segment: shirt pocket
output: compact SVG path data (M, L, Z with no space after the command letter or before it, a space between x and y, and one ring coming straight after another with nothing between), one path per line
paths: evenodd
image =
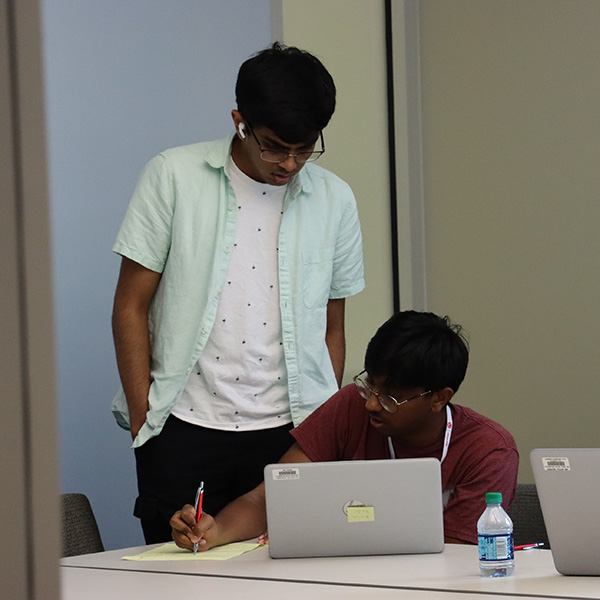
M329 300L329 296L332 279L334 252L334 248L325 248L302 252L303 288L303 299L305 307L311 309L325 306Z

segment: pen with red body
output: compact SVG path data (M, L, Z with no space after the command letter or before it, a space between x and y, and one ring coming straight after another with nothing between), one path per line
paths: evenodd
M544 546L544 543L540 542L536 542L538 543L532 543L521 545L514 546L514 551L523 550L527 550L537 548Z
M196 523L198 523L202 515L202 509L204 486L204 482L202 481L199 486L196 495L195 501ZM195 542L193 550L196 555L198 548L198 542Z

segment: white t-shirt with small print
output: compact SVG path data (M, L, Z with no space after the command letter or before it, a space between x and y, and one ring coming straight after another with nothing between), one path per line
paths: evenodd
M200 356L172 413L182 420L208 428L235 431L245 431L272 428L291 422L279 303L278 258L278 241L282 215L283 199L287 186L273 186L255 181L244 174L229 158L228 171L237 201L237 217L235 238L225 282L221 293L215 322L208 341Z

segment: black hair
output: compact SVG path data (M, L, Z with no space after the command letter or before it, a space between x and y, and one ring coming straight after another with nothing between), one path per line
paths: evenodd
M395 314L381 326L369 343L365 357L365 368L370 377L384 377L385 389L398 390L420 388L436 391L448 387L457 392L464 378L468 363L468 344L461 326L450 322L448 317L440 317L432 313L411 311L403 311Z
M266 126L285 142L294 144L307 142L311 143L317 139L319 131L325 128L334 112L336 91L333 79L320 60L308 52L294 47L287 47L276 41L272 46L254 55L243 63L239 71L236 86L236 98L238 110L251 127Z

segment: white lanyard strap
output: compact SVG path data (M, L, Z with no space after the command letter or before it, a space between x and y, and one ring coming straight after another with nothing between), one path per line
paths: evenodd
M447 424L446 425L444 437L444 442L442 454L440 462L442 463L446 457L450 443L453 427L453 419L451 410L449 404L447 404L446 407ZM388 436L388 443L390 455L391 460L396 458L395 452L393 447L392 438Z

